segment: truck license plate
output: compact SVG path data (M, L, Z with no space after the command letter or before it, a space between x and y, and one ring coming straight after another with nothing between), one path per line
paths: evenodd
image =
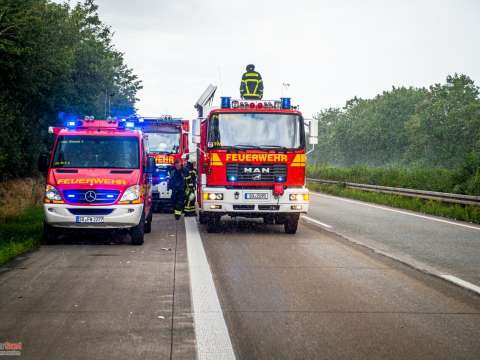
M104 223L104 217L102 216L76 216L76 223Z
M245 193L245 199L250 200L268 200L268 193Z

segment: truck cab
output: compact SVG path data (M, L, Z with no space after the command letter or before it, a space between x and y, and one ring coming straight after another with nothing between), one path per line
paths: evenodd
M145 136L148 143L148 156L154 159L156 165L152 175L152 192L153 206L156 211L170 209L174 206L171 202L172 192L168 188L168 183L175 160L180 159L188 158L189 148L188 138L189 124L188 120L166 116L161 117L139 117L136 121L136 126L141 129Z
M198 120L199 136L193 136L194 142L198 143L198 199L200 223L208 223L208 231L217 231L220 217L224 215L257 218L263 218L266 223L284 224L285 232L292 234L296 232L300 214L308 212L309 202L309 192L305 185L306 147L305 126L302 114L296 107L292 106L289 97L270 101L234 100L222 97L221 108L212 110L206 118Z
M133 129L134 124L128 121L110 120L96 120L88 117L82 120L68 121L64 126L49 129L54 135L54 144L50 156L43 155L39 161L39 170L46 172L46 186L44 200L44 238L47 243L55 242L57 238L69 229L110 230L122 229L129 232L134 245L143 245L144 233L150 232L152 218L151 175L154 165L152 160L148 160L146 144L143 133L139 130Z

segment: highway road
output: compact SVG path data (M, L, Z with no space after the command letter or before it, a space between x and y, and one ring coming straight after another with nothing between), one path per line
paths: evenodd
M253 227L251 222L230 222L217 234L201 234L212 271L232 343L239 359L466 359L478 359L480 352L480 299L477 295L371 252L311 225L302 225L295 237L285 235L280 227L259 224Z
M21 342L23 347L20 359L45 360L84 359L191 359L195 357L195 338L191 308L184 226L181 222L177 233L173 216L155 216L151 235L147 235L144 246L131 246L128 239L122 236L111 237L78 235L74 238L63 239L58 245L44 246L38 251L30 253L0 269L0 342Z
M192 217L175 223L171 214L155 214L152 234L147 235L144 247L132 247L124 237L86 236L65 239L58 245L46 246L15 261L0 269L0 341L23 342L23 359L354 359L478 359L480 352L480 295L396 261L351 241L381 248L391 254L454 273L472 281L476 279L474 255L467 255L464 267L460 268L443 252L449 236L463 245L449 245L454 250L459 249L453 258L461 258L466 246L477 252L478 244L475 229L323 196L312 196L312 207L309 216L322 224L303 220L295 236L284 234L283 227L244 220L225 219L219 233L211 234ZM435 231L428 237L428 227Z
M308 216L327 225L325 228L378 250L388 253L420 268L425 268L439 273L451 275L480 287L480 226L463 222L451 221L447 219L377 205L323 194L313 193L311 197L311 206Z

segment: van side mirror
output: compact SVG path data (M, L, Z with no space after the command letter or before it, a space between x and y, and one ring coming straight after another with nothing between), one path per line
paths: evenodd
M38 159L38 163L37 164L39 172L43 173L43 174L47 173L49 164L49 154L45 153L41 153Z
M318 144L318 119L310 119L309 134L309 143L310 145L314 145Z
M152 174L154 171L156 167L156 163L155 158L151 157L148 157L147 160L146 173L148 174Z

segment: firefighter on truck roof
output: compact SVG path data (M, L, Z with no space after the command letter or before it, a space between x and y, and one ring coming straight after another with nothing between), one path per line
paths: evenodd
M240 86L240 92L242 99L251 100L261 100L263 97L263 81L261 76L259 72L255 71L255 67L252 63L246 66L246 72L243 74Z

